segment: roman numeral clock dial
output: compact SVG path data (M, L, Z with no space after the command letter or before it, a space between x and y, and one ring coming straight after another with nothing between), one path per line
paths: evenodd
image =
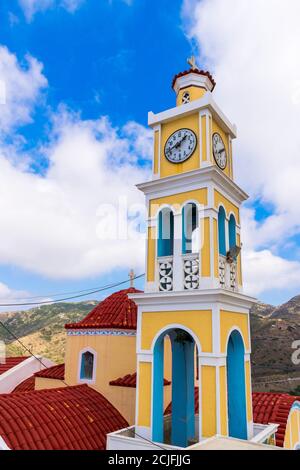
M197 143L197 138L195 134L192 130L188 129L180 129L173 133L168 139L165 145L164 153L167 160L173 163L181 163L185 161L191 157L195 150Z
M227 159L226 148L222 138L217 132L213 136L213 153L215 161L219 168L223 170L226 168L227 164Z

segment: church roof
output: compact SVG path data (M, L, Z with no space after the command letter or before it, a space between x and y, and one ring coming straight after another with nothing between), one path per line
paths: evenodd
M294 402L300 400L300 397L290 395L282 393L271 393L257 392L252 394L253 412L253 422L259 424L280 424L276 436L276 446L283 447L284 443L285 433L289 414ZM198 413L199 399L198 387L195 387L195 412ZM172 410L172 403L170 403L166 409L164 414L167 415L171 414Z
M34 390L35 386L35 380L34 376L30 376L30 377L26 379L19 384L14 388L11 393L26 392Z
M36 377L47 378L51 379L64 380L65 372L65 364L58 364L60 365L55 365L37 372L33 375Z
M175 84L177 79L181 77L189 74L192 73L205 76L209 78L213 85L213 89L212 90L215 88L216 84L216 83L210 72L208 71L201 70L197 68L191 68L191 69L181 72L175 75L172 82L172 88L174 88Z
M276 434L276 445L282 447L283 447L287 423L290 411L295 401L299 401L300 397L290 395L282 393L253 393L253 412L254 422L263 424L274 423L280 425Z
M23 393L16 393L0 395L0 436L10 449L17 450L104 450L106 446L106 434L128 426L127 422L113 405L103 396L85 384L61 388L40 390Z
M0 361L0 375L1 375L19 364L29 358L26 356L18 356L16 357L8 357L5 359L5 363L1 363Z
M131 329L135 330L137 322L137 307L133 300L128 299L128 294L135 293L141 293L142 291L136 289L132 287L132 288L125 289L114 293L101 302L82 320L76 323L65 324L65 329L81 329L100 328Z
M123 377L113 380L108 383L112 386L128 387L135 388L136 388L136 372L132 374L128 374ZM166 379L164 379L164 384L165 386L171 384L171 382Z

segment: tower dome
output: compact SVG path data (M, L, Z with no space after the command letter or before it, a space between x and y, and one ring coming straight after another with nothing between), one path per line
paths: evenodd
M137 319L137 306L133 300L129 299L128 294L136 293L140 293L143 291L138 290L133 287L113 293L103 301L98 304L85 318L78 322L64 325L66 329L103 329L101 328L128 329L132 330L136 329Z

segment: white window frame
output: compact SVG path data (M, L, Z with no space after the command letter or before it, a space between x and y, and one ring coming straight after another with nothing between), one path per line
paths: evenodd
M96 379L97 356L97 353L93 348L87 347L86 347L79 352L78 371L77 375L78 383L85 383L90 384L95 383ZM81 378L81 373L82 357L85 352L90 352L94 357L93 364L92 379L89 379Z

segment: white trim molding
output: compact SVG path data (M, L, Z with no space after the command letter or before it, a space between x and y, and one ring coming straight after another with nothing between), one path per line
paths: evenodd
M93 384L96 382L96 377L97 357L97 353L93 348L89 347L85 347L85 348L79 351L77 380L79 384L80 383ZM90 352L93 356L93 364L92 379L89 379L81 378L81 373L82 357L85 352Z

